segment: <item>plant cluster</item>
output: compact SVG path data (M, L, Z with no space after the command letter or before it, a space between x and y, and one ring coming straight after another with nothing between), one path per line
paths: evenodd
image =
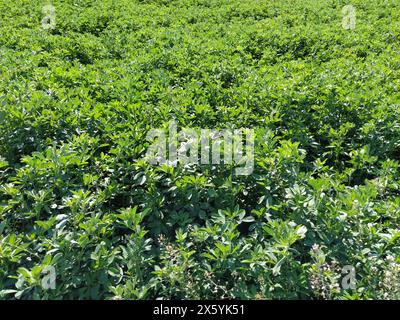
M42 29L43 0L0 1L0 245L0 299L214 299L219 298L264 299L385 299L400 297L400 94L400 4L393 0L352 0L357 19L355 30L342 29L342 7L349 4L343 0L235 0L52 0L56 15L55 28ZM172 118L180 127L222 129L251 128L255 132L253 173L247 176L235 176L232 165L153 166L143 159L149 145L145 133L154 128L166 128ZM356 288L343 288L341 269L347 265L355 268ZM49 265L56 271L54 290L42 286Z

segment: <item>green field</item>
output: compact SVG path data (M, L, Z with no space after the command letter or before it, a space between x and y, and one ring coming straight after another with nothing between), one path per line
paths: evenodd
M34 0L0 1L0 299L8 299L384 299L400 299L400 2L396 0L62 0L49 2ZM254 164L250 175L235 174L238 163L202 164L152 164L144 157L153 142L146 138L152 129L167 129L173 119L179 128L222 130L248 129L254 131Z

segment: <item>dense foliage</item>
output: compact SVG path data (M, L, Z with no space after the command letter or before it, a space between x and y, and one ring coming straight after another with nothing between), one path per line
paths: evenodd
M117 0L61 0L51 2L56 10L56 29L42 29L43 0L0 0L0 286L1 299L148 299L152 298L335 299L400 298L400 52L400 4L394 0L350 0L358 15L355 30L342 28L342 7L350 3L340 0ZM255 171L249 176L234 176L230 166L205 165L168 167L151 165L142 159L148 147L145 134L152 128L166 127L173 117L181 127L204 128L251 128L255 130ZM343 289L343 266L355 267L357 288ZM56 289L43 288L42 281L49 265L56 271Z

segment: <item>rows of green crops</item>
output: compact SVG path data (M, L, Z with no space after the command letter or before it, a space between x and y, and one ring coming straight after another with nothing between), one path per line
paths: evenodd
M0 1L0 299L207 299L225 298L258 299L400 299L400 3L396 0L56 0L50 3L36 0ZM249 128L254 131L254 169L251 175L234 175L233 165L152 165L143 159L151 143L145 139L150 129L167 127L172 118L181 127L219 129ZM355 12L355 28L344 28L344 5L351 5ZM51 3L55 11L41 10Z

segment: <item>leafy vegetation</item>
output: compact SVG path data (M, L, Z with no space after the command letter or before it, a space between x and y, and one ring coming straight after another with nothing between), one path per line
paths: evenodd
M340 0L299 1L237 0L60 0L51 2L56 11L56 28L44 30L42 24L44 2L36 0L0 1L0 297L4 299L149 299L156 298L201 299L205 298L276 299L388 299L400 298L400 121L400 17L399 2L392 0L351 0L357 17L355 30L342 29L342 7L350 3ZM234 176L230 166L153 166L142 159L149 145L145 134L152 128L165 128L173 117L181 127L204 128L251 128L255 130L255 170L250 176ZM357 287L347 289L342 286L343 266L354 266ZM49 265L57 272L55 289L45 289L42 282Z

